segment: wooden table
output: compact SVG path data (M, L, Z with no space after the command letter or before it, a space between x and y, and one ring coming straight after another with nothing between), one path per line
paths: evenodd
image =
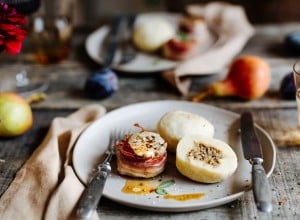
M256 122L268 132L277 146L277 159L274 172L269 180L271 185L273 196L273 212L269 214L260 213L256 209L251 191L247 192L238 200L226 205L205 210L185 213L163 213L140 210L124 206L104 198L100 201L98 212L102 219L224 219L300 219L300 130L297 126L297 113L295 100L283 100L278 93L281 79L284 75L292 70L292 65L299 57L290 55L283 45L284 35L300 28L300 24L294 23L256 26L256 34L248 43L241 54L252 54L261 56L269 63L272 71L272 80L270 89L265 96L260 99L251 101L244 101L229 98L219 99L210 98L203 101L204 103L216 106L239 113L244 110L251 110L254 115ZM187 100L210 83L225 76L221 74L210 76L194 78L190 96L182 97L176 90L172 88L157 74L149 74L133 75L120 73L120 88L118 92L108 99L98 101L87 99L82 91L84 81L88 75L98 67L88 59L83 47L84 40L88 31L79 31L75 40L73 54L68 60L58 64L43 66L29 62L25 65L35 77L44 77L49 79L50 85L46 100L32 105L35 121L32 129L23 136L11 139L0 140L0 196L7 189L17 171L42 141L53 118L59 116L65 116L84 105L92 103L102 104L109 110L133 103L145 101L168 99L177 100ZM0 55L0 70L1 80L15 72L18 66L14 60Z

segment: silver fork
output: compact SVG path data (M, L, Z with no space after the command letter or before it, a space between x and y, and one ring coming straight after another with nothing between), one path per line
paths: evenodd
M119 131L115 130L110 133L109 145L105 153L105 160L98 165L98 170L92 178L90 182L87 186L80 198L76 208L76 217L80 219L90 219L92 216L97 206L102 195L105 184L106 181L111 172L111 167L110 162L112 157L115 153L115 149L114 147L117 142L123 139L126 133L124 130Z

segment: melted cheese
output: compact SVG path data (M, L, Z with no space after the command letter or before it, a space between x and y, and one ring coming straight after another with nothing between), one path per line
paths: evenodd
M152 132L147 131L144 131L133 134L129 139L128 142L134 151L136 155L146 158L152 158L163 155L166 151L167 144L164 140L159 134Z

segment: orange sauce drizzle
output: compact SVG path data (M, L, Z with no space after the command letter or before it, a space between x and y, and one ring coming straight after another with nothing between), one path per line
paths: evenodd
M123 188L122 187L122 192L130 194L140 194L140 195L153 193L154 192L156 187L151 184L150 183L146 181L132 180L127 180Z
M123 193L132 194L142 195L154 193L156 188L156 186L152 183L150 181L136 180L127 180L122 190ZM194 193L192 194L181 194L175 195L169 194L163 195L164 199L173 199L178 201L182 201L182 202L193 199L199 199L201 198L206 194L202 193Z
M206 194L202 193L195 193L193 194L184 194L174 195L168 194L164 195L164 198L167 199L174 199L178 201L185 201L193 199L199 199L201 198Z

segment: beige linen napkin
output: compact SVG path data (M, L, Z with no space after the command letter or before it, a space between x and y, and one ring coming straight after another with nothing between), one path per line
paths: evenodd
M76 112L65 118L59 117L54 119L46 136L41 144L23 166L17 173L15 178L7 190L0 199L0 218L7 220L26 220L24 219L37 220L41 219L50 220L59 220L72 219L74 208L80 196L83 191L84 187L78 179L72 167L72 159L71 157L74 144L80 134L91 122L105 114L105 108L99 105L88 105L80 109ZM96 212L92 219L98 219Z
M209 27L213 27L217 31L218 39L216 43L206 52L195 57L187 60L177 65L175 69L164 72L163 77L174 86L184 95L188 95L191 79L185 76L209 74L216 73L222 70L241 50L249 39L254 33L254 29L248 21L244 9L240 6L219 2L204 4L205 5L197 4L187 6L187 13L194 16L200 16L205 19Z

